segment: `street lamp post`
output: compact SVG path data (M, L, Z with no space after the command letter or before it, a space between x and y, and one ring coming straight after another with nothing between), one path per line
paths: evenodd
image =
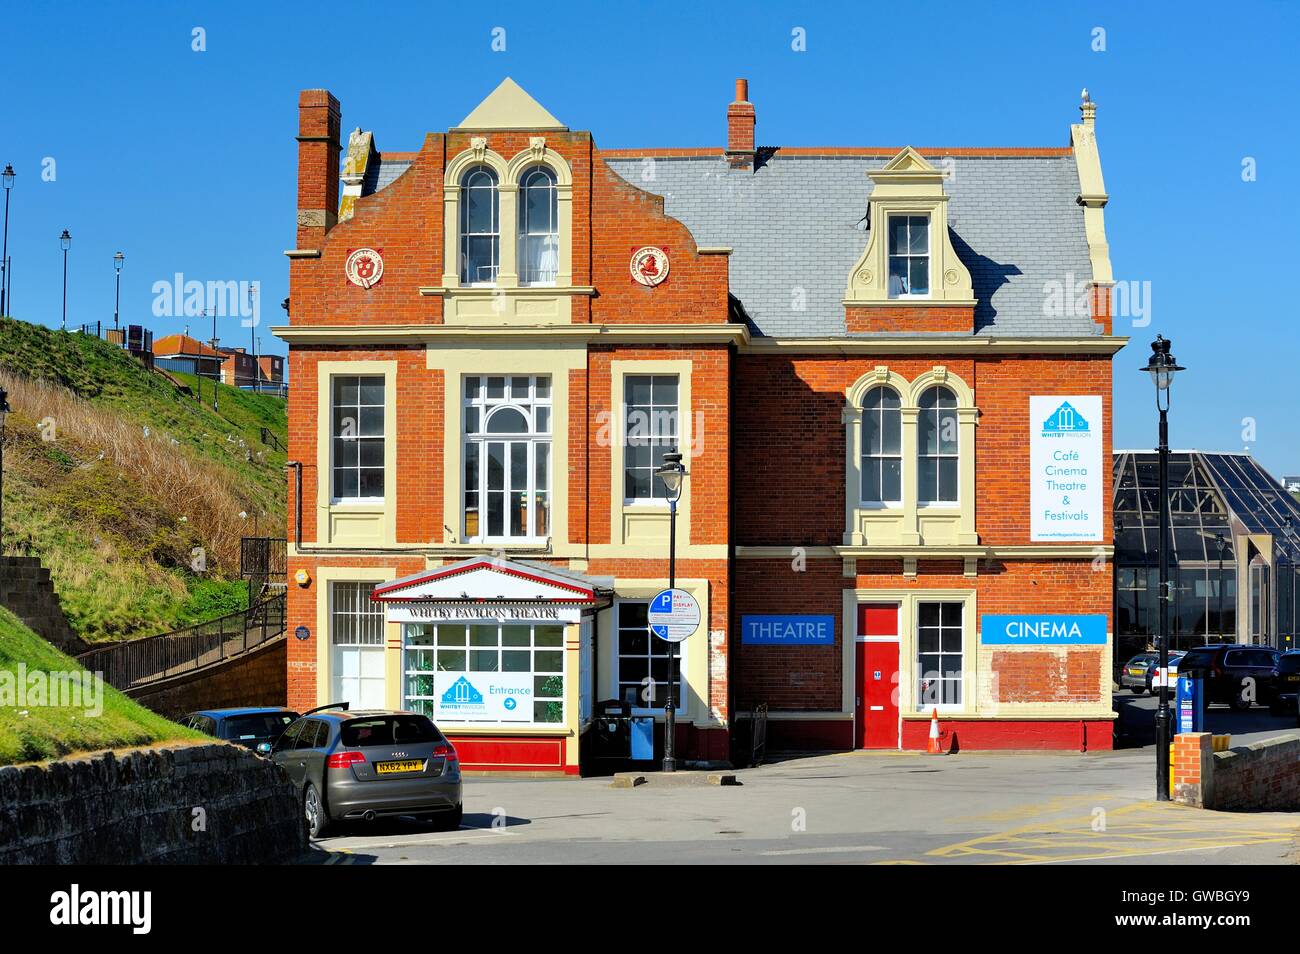
M62 329L66 331L67 303L67 269L68 253L71 243L71 237L68 230L64 229L60 237L60 246L63 252L63 292Z
M7 306L7 297L9 277L9 267L7 251L7 239L9 211L10 192L14 184L15 174L11 164L6 164L0 178L5 194L5 207L3 229L3 247L0 251L0 315L8 315Z
M11 410L7 401L7 392L4 388L0 388L0 557L4 554L3 537L3 453L5 417Z
M120 277L125 258L123 252L119 251L113 256L113 262L116 275L114 325L116 331L119 327L120 293Z
M1158 661L1161 684L1156 721L1157 775L1157 801L1168 801L1170 797L1169 770L1170 716L1167 681L1169 640L1169 604L1171 597L1169 582L1169 551L1170 511L1168 497L1168 469L1169 449L1167 416L1170 400L1170 386L1175 373L1184 369L1178 365L1171 353L1171 342L1159 335L1151 345L1152 354L1145 369L1150 374L1156 389L1156 404L1159 414L1159 579L1158 596L1159 600Z
M664 484L669 505L670 523L669 552L669 590L675 589L675 549L677 506L682 492L684 479L687 473L682 463L682 454L675 450L665 453L663 463L654 473ZM678 665L677 642L670 642L669 675L665 708L664 753L661 769L665 772L675 772L676 767L675 750L675 690L678 679Z

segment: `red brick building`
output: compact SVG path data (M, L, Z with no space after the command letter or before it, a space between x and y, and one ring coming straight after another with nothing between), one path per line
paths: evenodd
M417 152L385 152L359 128L342 144L340 103L321 89L300 96L298 230L291 257L290 362L290 706L337 700L429 711L456 742L468 767L576 770L588 756L596 702L621 698L661 729L669 668L667 644L646 632L646 601L666 584L669 528L665 488L653 472L667 450L681 448L689 471L678 508L676 579L702 607L700 630L681 644L677 752L688 760L726 760L732 728L766 703L772 744L810 748L924 746L935 710L947 742L973 747L1109 747L1111 357L1125 341L1111 335L1103 187L1089 102L1066 147L998 149L755 148L755 113L742 82L727 109L726 147L603 151L507 80L454 128L427 134Z

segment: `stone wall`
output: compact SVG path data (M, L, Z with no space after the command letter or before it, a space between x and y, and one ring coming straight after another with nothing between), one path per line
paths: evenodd
M1179 802L1209 809L1225 811L1294 811L1300 808L1300 735L1286 735L1245 746L1218 752L1213 751L1211 733L1188 733L1175 736L1173 797Z
M50 571L41 564L39 558L0 555L0 606L6 607L30 629L69 655L76 655L86 650L86 644L71 630L51 580Z
M307 849L307 837L296 789L278 766L245 749L225 743L197 744L166 748L103 752L81 757L0 769L0 864L261 864L289 861Z
M287 697L286 636L282 636L246 653L235 657L222 664L129 690L127 695L152 710L173 719L200 709L225 708L249 706L285 706Z

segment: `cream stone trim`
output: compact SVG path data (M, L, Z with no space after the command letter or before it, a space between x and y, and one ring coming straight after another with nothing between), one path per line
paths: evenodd
M842 711L855 718L857 610L860 603L896 603L899 607L899 653L898 702L900 714L917 711L916 632L918 603L940 601L963 602L963 633L962 644L964 673L961 704L938 707L946 719L977 715L979 694L977 590L973 589L844 589L842 599L842 670L845 675L842 691Z
M606 428L610 440L611 544L616 547L633 547L638 554L659 547L667 548L670 517L668 503L630 503L626 501L624 479L625 378L630 375L675 375L678 379L678 449L688 472L677 508L677 546L681 551L690 543L692 479L689 475L695 452L693 427L694 419L691 382L694 362L688 359L617 360L610 362L610 391L613 417Z
M324 546L375 547L390 546L396 542L397 464L398 460L397 445L400 438L397 422L397 361L344 360L317 362L317 454L316 543ZM331 379L336 376L369 376L382 375L385 381L384 438L385 495L381 502L336 503L332 497L332 394Z
M395 567L344 567L320 564L315 567L312 585L316 592L315 642L316 656L316 705L322 705L339 700L332 699L333 647L330 619L331 584L347 582L381 583L397 577ZM401 673L401 624L384 621L385 705L392 709L400 709Z
M426 367L444 372L443 485L442 525L452 529L452 545L438 548L454 553L467 548L473 552L507 551L517 555L552 553L569 540L567 467L569 438L569 372L586 367L585 347L557 344L551 347L518 348L481 341L474 346L451 345L427 350ZM549 539L539 545L531 543L514 544L497 542L466 544L461 542L464 531L463 510L464 378L479 375L505 376L546 375L551 378L552 398L551 506Z
M844 499L845 503L844 548L919 547L926 544L977 546L975 502L975 429L978 417L974 391L961 378L939 364L910 381L883 365L878 365L846 389L846 405L842 413L846 443ZM957 403L959 479L957 504L920 506L917 472L919 401L924 391L938 385L952 391ZM881 385L894 389L900 397L902 482L902 500L898 505L874 506L861 502L862 405L870 389Z
M954 355L983 354L1091 354L1112 355L1122 349L1130 340L1126 337L1101 335L1082 337L1054 338L1002 338L987 336L901 336L865 335L855 338L779 338L756 337L745 341L740 347L741 352L765 354L866 354L874 356L941 353Z
M711 614L710 581L701 577L675 580L677 587L691 593L700 605L701 621L699 631L678 645L680 670L685 679L687 698L677 707L675 718L677 722L692 722L698 727L715 727L723 724L714 718L709 702L709 638ZM617 686L614 664L617 655L616 638L616 606L619 599L646 600L668 586L666 578L615 578L615 603L609 611L597 614L596 683L597 698L615 698ZM641 712L663 722L662 710L645 709Z
M712 324L653 325L649 324L585 324L554 327L540 324L508 327L497 327L468 324L439 325L423 324L386 325L306 325L278 326L272 329L273 334L292 344L365 343L426 343L446 347L451 342L475 343L509 341L552 343L558 341L581 343L599 342L693 344L739 344L748 340L748 332L744 325L720 323Z
M947 198L943 186L944 172L931 164L910 146L904 148L881 169L867 172L875 184L868 200L871 227L867 247L848 275L844 303L856 305L974 305L974 298L970 274L955 252L948 230ZM923 296L893 299L888 294L888 238L889 218L896 215L920 215L929 218L929 293Z
M456 130L545 129L564 131L565 127L510 77L506 77L499 85L462 120Z
M1113 276L1104 224L1104 210L1109 198L1105 188L1095 128L1095 104L1084 103L1083 122L1071 125L1071 141L1079 182L1078 204L1083 208L1084 223L1093 279L1095 283L1109 285L1113 283Z
M732 255L734 248L727 246L698 246L695 252L699 255Z
M320 258L322 253L320 249L291 249L284 250L283 254L291 259L299 259Z

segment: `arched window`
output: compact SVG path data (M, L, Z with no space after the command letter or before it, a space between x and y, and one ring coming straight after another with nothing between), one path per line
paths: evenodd
M526 171L521 180L518 219L518 263L520 282L524 285L554 285L557 275L559 232L558 225L556 177L547 167L536 167Z
M460 280L463 285L491 285L495 283L499 265L499 199L497 178L492 169L477 165L466 172L461 181L461 261Z
M549 535L551 423L552 402L550 377L542 376L493 376L466 378L464 405L464 533L466 541L541 539Z
M957 401L952 392L944 387L935 386L926 389L921 395L919 402L918 429L918 501L920 505L958 502L958 435Z
M864 402L862 418L862 476L861 499L866 504L901 504L901 402L898 394L890 388L879 386L869 390Z

